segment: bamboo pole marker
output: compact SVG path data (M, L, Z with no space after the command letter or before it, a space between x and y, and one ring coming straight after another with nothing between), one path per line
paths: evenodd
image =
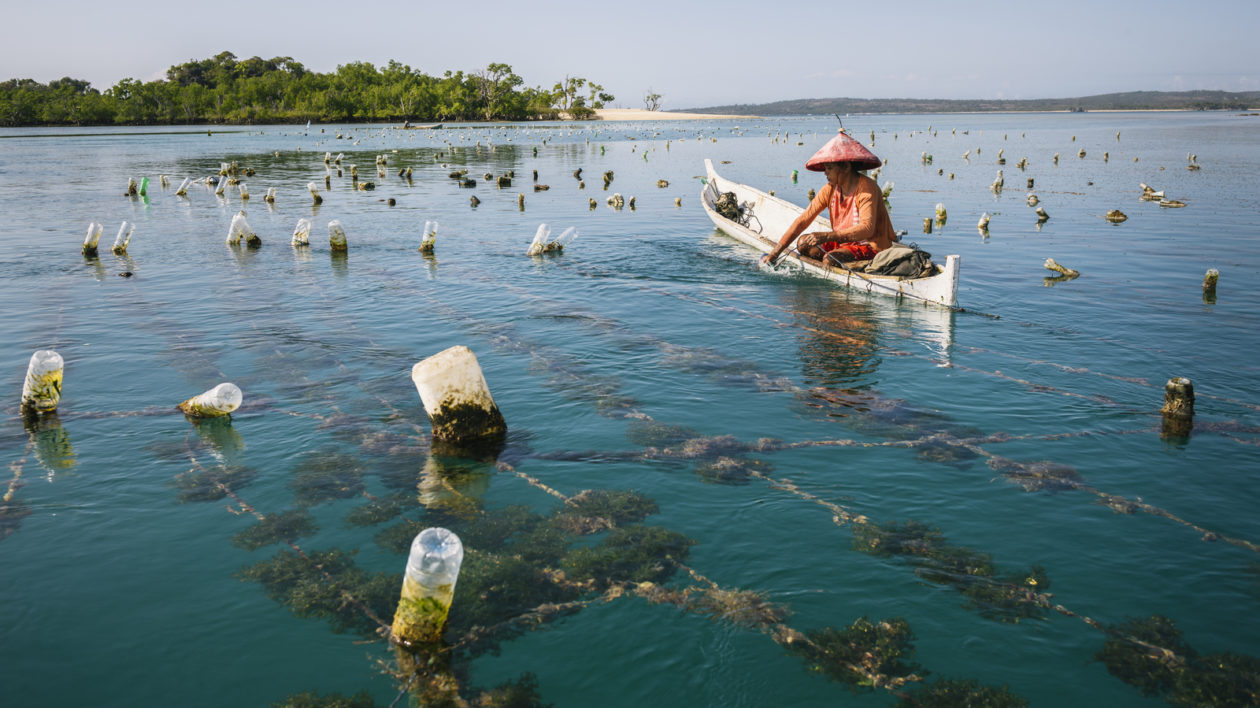
M86 257L95 257L98 252L99 239L103 230L103 225L93 222L88 225L87 234L82 247L82 254Z
M233 383L222 383L207 391L178 404L177 408L187 415L192 417L207 418L225 416L238 409L242 401L242 391Z
M334 252L346 252L348 249L348 244L345 232L339 220L334 219L328 223L328 229L330 245L330 249Z
M1194 394L1192 382L1188 379L1183 377L1174 377L1169 380L1165 387L1165 395L1164 404L1161 410L1163 417L1161 437L1168 439L1185 439L1189 437L1193 425L1194 407Z
M63 378L64 364L62 357L53 350L38 350L31 356L23 386L20 409L27 413L47 413L55 411L59 403Z
M458 445L498 440L506 434L506 423L492 397L474 353L466 346L454 346L413 365L412 378L431 422L434 439Z
M399 600L391 628L394 638L409 643L438 641L449 612L463 557L463 546L458 536L445 528L430 527L425 529L413 539Z

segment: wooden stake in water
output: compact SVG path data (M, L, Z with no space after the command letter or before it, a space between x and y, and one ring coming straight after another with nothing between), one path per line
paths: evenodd
M28 364L28 369L24 382L20 407L25 413L48 413L56 410L60 397L63 378L64 364L62 357L53 350L39 350L33 354Z
M1163 417L1161 438L1169 439L1188 439L1193 426L1194 406L1194 392L1191 380L1183 377L1174 377L1168 381L1165 387L1165 395L1164 404L1161 410Z

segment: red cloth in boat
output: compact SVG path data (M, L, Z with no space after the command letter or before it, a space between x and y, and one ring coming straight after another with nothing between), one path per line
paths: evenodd
M835 137L828 141L817 153L806 162L806 169L819 172L823 171L823 164L834 162L850 162L854 164L855 169L864 170L877 168L882 165L882 161L859 142L851 137L846 133L842 132Z
M837 250L844 250L848 252L853 260L872 260L878 253L873 246L866 242L840 242L830 241L820 244L820 249L825 252L831 252Z

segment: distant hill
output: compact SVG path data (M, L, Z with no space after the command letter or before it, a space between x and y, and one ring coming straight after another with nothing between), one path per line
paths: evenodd
M746 115L817 115L864 113L935 113L1076 111L1107 110L1248 110L1260 106L1260 92L1190 91L1173 92L1151 91L1135 91L1069 98L1015 100L1011 99L915 99L897 98L875 99L851 98L822 98L787 100L763 104L742 104L688 108L688 112Z

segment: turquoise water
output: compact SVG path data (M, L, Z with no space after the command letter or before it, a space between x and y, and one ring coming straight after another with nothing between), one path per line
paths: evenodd
M892 705L897 694L830 681L771 635L902 617L913 631L918 675L1000 685L1038 705L1159 705L1096 661L1111 624L1163 614L1198 653L1260 654L1260 454L1260 246L1260 117L1210 113L1099 114L854 116L845 125L885 160L894 225L935 256L961 255L960 314L837 289L807 277L757 270L755 253L714 230L697 199L706 157L726 176L800 203L824 182L802 164L836 130L835 118L465 127L428 132L353 126L240 128L234 132L141 129L7 130L0 138L4 315L0 362L9 382L0 434L0 491L13 490L0 527L0 595L9 617L0 630L5 705L268 705L304 691L368 694L388 706L401 686L380 670L395 658L353 606L349 632L318 616L300 616L241 571L288 551L284 543L247 551L232 540L262 515L303 509L318 530L294 539L307 554L342 548L368 574L384 573L374 605L388 623L406 557L396 549L426 524L459 531L468 550L447 637L465 697L532 673L543 701L560 705ZM632 490L656 503L642 523L685 536L647 572L605 573L579 589L575 549L600 547L614 532L564 536L564 559L520 527L507 545L485 527L564 508L541 484L568 498L584 490ZM474 349L511 432L497 463L430 454L427 419L408 373L414 362L459 343ZM942 583L927 555L870 553L862 531L911 520L939 529L952 550L991 558L992 573L1063 608L972 603L958 577ZM647 597L645 578L696 599L709 587L686 568L726 590L752 591L791 612L761 624ZM57 417L25 423L16 405L30 353L52 347L66 359L64 393ZM184 200L173 193L182 178L214 175L225 160L251 168L247 220L265 243L256 251L223 243L240 202L195 183ZM227 425L193 424L174 405L225 380L241 386L245 402ZM1189 440L1160 439L1163 385L1173 375L1191 378L1198 397ZM473 624L507 622L548 599L589 603L493 634L495 649L461 644ZM581 234L559 257L523 254L540 222ZM244 468L231 499L211 490L198 502L180 483ZM324 151L346 155L318 208L304 185L324 182ZM372 500L395 499L395 513L370 526L350 523ZM1031 490L1012 482L1012 470L1051 470L1060 483ZM83 259L78 248L90 220L104 223L99 259ZM349 255L330 255L325 224L337 218L347 229ZM1178 210L1138 200L1141 182L1187 204ZM440 222L435 257L416 252L425 219ZM121 220L137 224L127 256L108 252ZM1047 283L1046 257L1080 271L1077 280ZM300 217L315 222L308 250L287 244ZM1217 301L1205 302L1200 284L1208 267L1221 270ZM128 177L151 177L147 199L123 196ZM949 209L946 226L920 233L938 201ZM1051 218L1039 229L1026 193L1034 191ZM501 191L480 176L511 170L516 181ZM603 204L614 191L637 199L633 211ZM463 190L447 174L460 167L480 184ZM348 165L377 189L355 191ZM1037 586L1019 585L1035 565L1045 569ZM496 581L485 568L521 559ZM974 227L982 212L993 215L987 236ZM1117 225L1101 218L1113 208L1130 217ZM1005 190L987 187L1003 168Z

